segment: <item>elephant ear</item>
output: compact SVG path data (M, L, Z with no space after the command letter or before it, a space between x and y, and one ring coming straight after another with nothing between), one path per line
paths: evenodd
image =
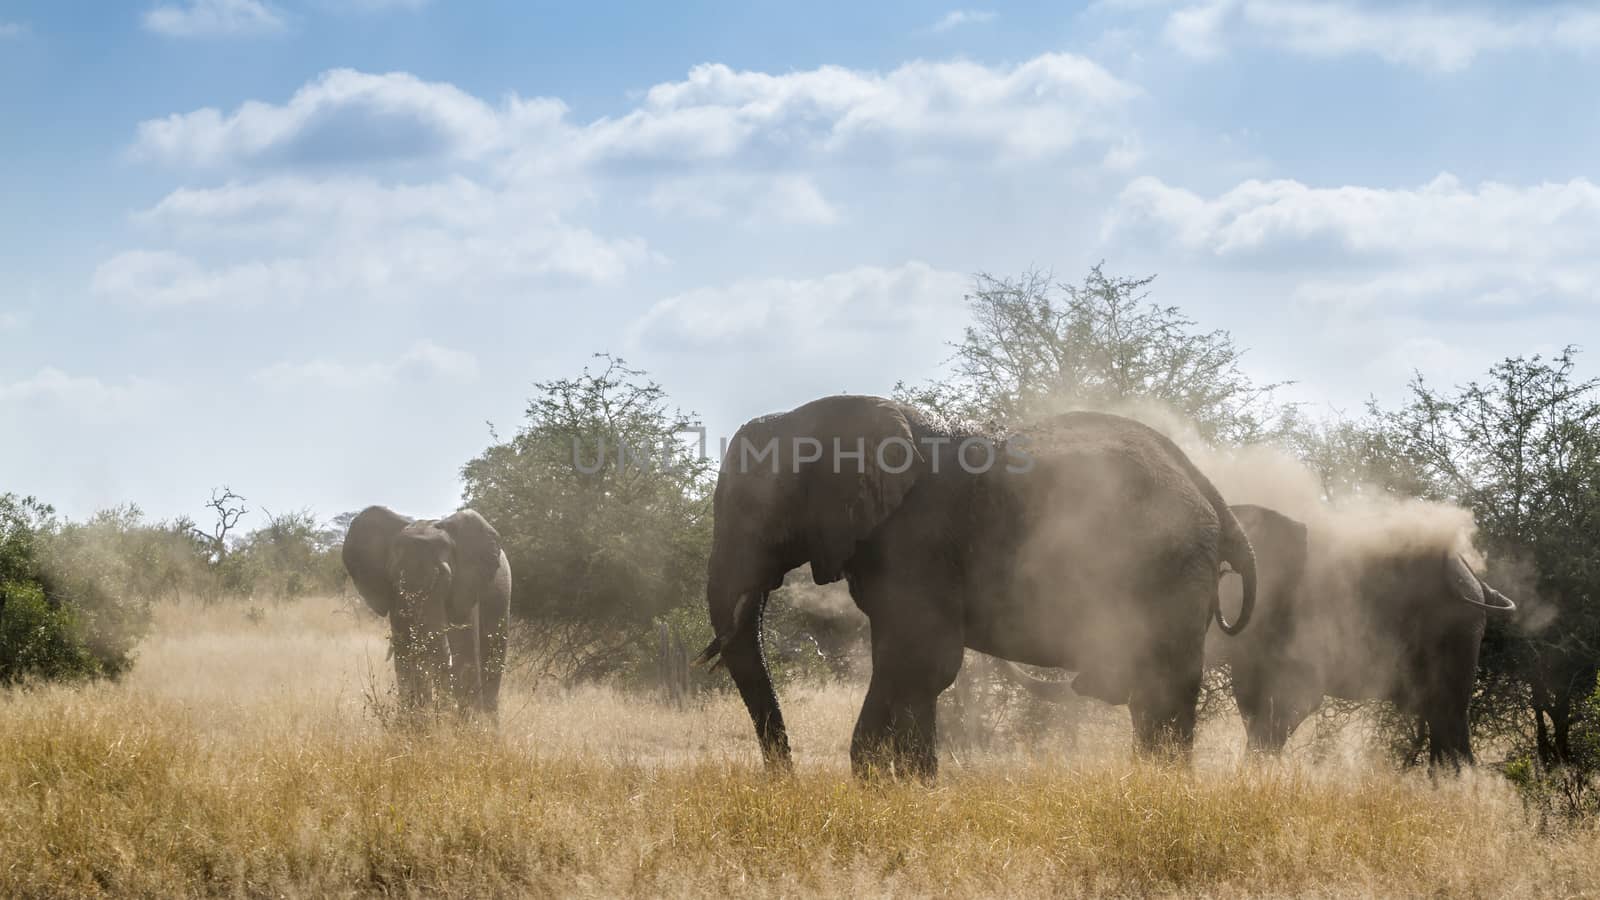
M473 596L492 582L498 572L502 551L502 543L497 531L478 513L471 509L463 509L437 522L437 527L450 535L455 545L454 576L458 585L471 586Z
M342 547L342 561L358 592L370 608L380 616L387 616L396 603L396 593L387 568L388 554L393 541L413 520L382 506L369 506L352 520Z
M925 460L916 445L910 422L904 409L883 398L846 396L825 399L795 410L800 421L808 426L800 436L815 438L821 445L821 460L798 463L802 527L814 583L825 584L839 580L857 545L898 508L923 471Z

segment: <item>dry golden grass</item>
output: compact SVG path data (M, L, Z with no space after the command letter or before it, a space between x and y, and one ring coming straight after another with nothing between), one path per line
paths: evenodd
M419 733L384 729L363 695L388 681L381 624L320 601L269 610L265 622L249 623L237 609L167 609L133 674L121 684L27 690L0 697L0 896L702 895L1023 896L1105 893L1568 896L1600 893L1600 835L1583 829L1550 836L1530 825L1512 791L1490 772L1439 781L1356 765L1242 765L1227 727L1210 727L1192 772L1131 763L1115 726L1087 730L1070 752L996 754L950 761L936 787L855 783L847 776L846 745L858 695L842 687L786 691L798 751L796 777L768 778L759 768L747 718L731 695L684 712L604 690L534 692L512 684L499 733L441 728Z

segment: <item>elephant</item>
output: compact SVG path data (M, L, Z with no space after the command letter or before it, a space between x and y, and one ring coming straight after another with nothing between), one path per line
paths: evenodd
M497 531L479 513L467 508L439 520L413 520L382 506L370 506L357 515L350 524L342 549L343 562L360 596L374 612L389 619L397 686L403 708L415 710L451 694L462 713L479 712L495 718L508 641L508 613L513 577Z
M874 396L836 395L746 422L723 455L713 495L714 523L705 594L715 636L698 660L726 667L751 716L765 761L776 771L792 767L788 735L762 646L762 620L769 595L790 571L807 563L817 585L845 580L853 600L869 619L871 676L850 746L852 769L859 777L878 772L927 780L936 776L935 700L956 678L966 647L1006 659L1075 669L1079 691L1131 709L1138 751L1186 754L1192 740L1205 634L1212 617L1230 634L1244 627L1254 605L1255 563L1249 541L1215 488L1170 440L1134 420L1092 412L1064 413L1008 434L990 434L928 416L912 406ZM1243 577L1243 603L1234 623L1224 620L1217 589L1223 562Z
M1385 700L1427 725L1430 766L1472 764L1468 717L1480 645L1489 613L1508 613L1517 608L1510 599L1482 581L1446 540L1355 541L1327 530L1321 533L1275 510L1251 504L1231 508L1259 554L1260 597L1256 623L1247 634L1232 639L1213 633L1206 645L1207 665L1230 665L1233 693L1246 728L1249 750L1279 753L1296 727L1328 697L1352 700Z

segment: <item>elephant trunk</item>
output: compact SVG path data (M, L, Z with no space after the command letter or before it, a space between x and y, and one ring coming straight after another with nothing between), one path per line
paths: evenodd
M791 754L785 725L762 645L762 623L768 598L767 590L742 590L730 586L731 581L718 563L723 555L714 550L707 592L710 619L716 635L697 659L698 663L713 662L728 669L752 719L768 768L787 769L791 764Z
M1213 615L1221 631L1230 636L1239 634L1249 622L1255 605L1257 586L1257 571L1255 553L1245 532L1231 510L1224 504L1218 503L1216 507L1222 525L1221 559L1240 575L1242 582L1242 603L1237 617L1231 624L1223 617L1219 598L1213 593Z
M1241 633L1252 616L1256 598L1257 576L1255 555L1249 538L1231 509L1213 484L1176 445L1162 437L1175 460L1184 470L1211 505L1220 523L1219 561L1228 563L1232 570L1240 575L1243 583L1243 599L1237 619L1230 623L1222 615L1219 596L1213 591L1211 612L1222 632L1231 636Z
M391 613L391 648L394 658L397 686L403 705L414 708L430 705L435 699L449 696L451 652L447 623L440 603L418 602L402 592L403 607Z
M449 675L459 710L464 714L483 708L483 687L480 639L481 627L479 609L474 605L464 616L453 616L449 631L448 645L450 656Z
M421 708L431 703L433 696L433 684L429 674L429 656L421 625L403 614L395 613L390 616L391 632L391 653L395 667L396 687L402 706L409 709Z

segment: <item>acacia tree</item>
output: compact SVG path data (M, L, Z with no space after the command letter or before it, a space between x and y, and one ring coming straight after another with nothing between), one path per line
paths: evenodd
M953 349L950 377L918 388L896 387L900 398L954 417L1005 425L1073 407L1114 408L1136 400L1156 400L1192 421L1206 440L1236 443L1264 436L1281 414L1270 401L1277 384L1257 384L1239 368L1244 353L1225 330L1202 331L1176 307L1150 303L1152 276L1134 279L1108 275L1096 264L1078 286L1054 281L1048 273L1030 272L1014 279L978 274L966 299L973 320Z
M537 383L517 435L504 440L492 431L493 444L463 467L464 502L480 512L500 531L514 574L513 611L527 623L526 663L544 674L586 679L611 674L648 657L655 619L701 603L710 532L710 460L682 451L681 438L700 426L694 415L670 408L664 388L620 359L600 353L603 368L574 377Z
M1291 407L1276 430L1276 439L1317 476L1323 498L1333 502L1374 493L1385 496L1449 500L1451 495L1432 477L1426 466L1411 456L1408 442L1391 430L1384 422L1381 411L1370 408L1366 415L1354 419L1340 415L1324 420L1310 420Z
M260 589L277 600L284 601L315 593L337 594L342 587L345 574L339 553L345 528L323 527L310 509L303 509L278 515L263 509L267 517L267 524L244 535L230 553L230 563L239 571L236 579L245 591L250 592Z
M1410 400L1398 410L1379 414L1386 428L1442 492L1472 509L1492 561L1491 577L1511 587L1521 608L1516 621L1490 626L1481 660L1481 696L1474 713L1505 729L1526 721L1525 713L1531 706L1537 752L1546 765L1577 763L1571 734L1581 722L1585 697L1594 690L1600 655L1600 445L1600 380L1575 378L1575 349L1569 347L1552 359L1512 357L1490 367L1486 378L1448 392L1431 388L1419 374L1410 385Z

